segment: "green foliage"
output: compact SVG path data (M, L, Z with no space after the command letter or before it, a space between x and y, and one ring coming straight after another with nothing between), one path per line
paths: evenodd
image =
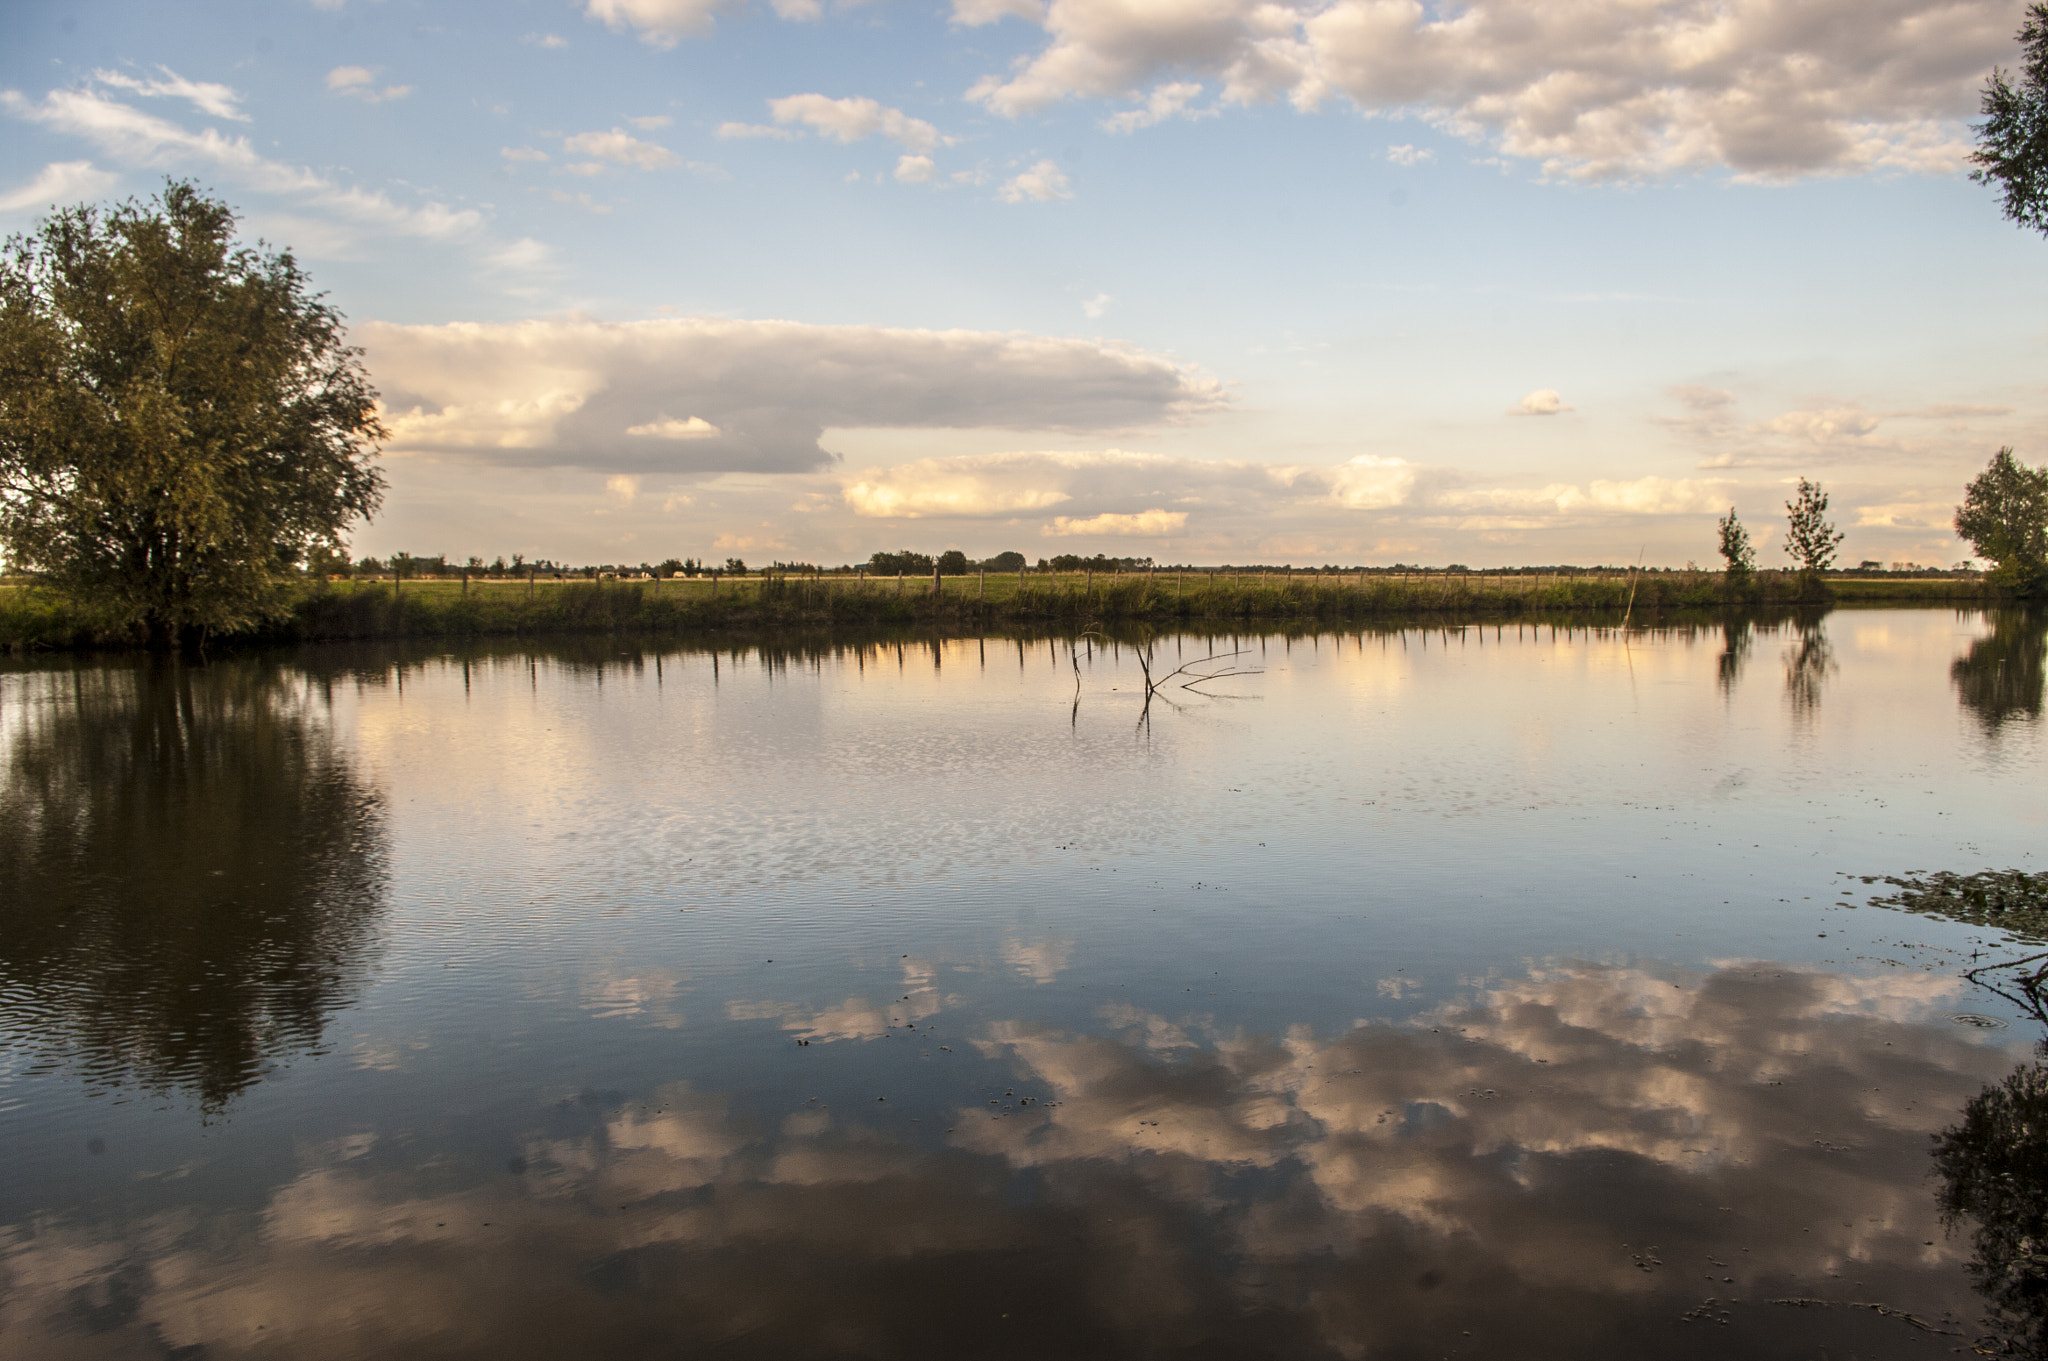
M2048 234L2048 4L2037 0L2029 6L2016 38L2024 53L2017 86L2003 70L1994 68L1980 98L1984 122L1978 125L1971 179L2000 189L2003 215L2018 225Z
M1735 508L1731 506L1728 515L1717 522L1719 537L1719 552L1724 561L1726 574L1732 582L1746 581L1753 573L1755 568L1754 550L1746 528L1738 520Z
M986 560L983 565L990 571L1009 573L1021 571L1026 565L1027 560L1022 553L1013 550L1001 552Z
M2016 460L2010 447L2000 449L1983 471L1967 485L1964 503L1957 509L1954 525L1957 536L1971 543L1978 556L1996 564L1992 576L1998 584L2026 592L2040 589L2048 577L2048 468L2029 468Z
M28 236L12 238L0 260L0 547L41 583L139 622L158 646L193 631L231 631L278 614L281 576L319 550L336 552L345 527L378 508L384 484L371 459L383 430L359 352L345 344L341 315L312 293L294 258L235 246L233 211L186 183L172 182L153 202L60 210Z
M742 559L735 557L730 557L726 560L722 571L727 574L744 575L750 570Z
M926 576L931 574L934 568L934 561L931 556L907 550L899 552L875 552L868 561L869 574L881 576Z
M969 570L969 565L963 550L951 549L940 553L936 563L936 570L943 575L965 575Z
M1825 516L1830 500L1819 484L1801 477L1794 500L1787 502L1788 528L1785 551L1804 572L1811 573L1825 572L1832 564L1838 548L1844 537Z

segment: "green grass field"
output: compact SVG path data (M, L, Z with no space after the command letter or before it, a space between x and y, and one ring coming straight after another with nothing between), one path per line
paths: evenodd
M1163 571L1151 573L974 574L941 578L936 594L930 577L762 576L666 580L427 580L294 583L281 616L246 636L249 640L282 642L364 638L527 636L555 633L701 630L847 624L935 624L957 629L1015 624L1072 628L1095 622L1330 621L1446 615L1500 617L1597 612L1646 618L1667 610L1728 605L1977 603L1991 599L1980 578L1827 578L1822 596L1794 573L1761 573L1741 600L1731 601L1718 574L1597 572L1527 574ZM14 650L134 646L139 632L33 587L0 587L0 646Z

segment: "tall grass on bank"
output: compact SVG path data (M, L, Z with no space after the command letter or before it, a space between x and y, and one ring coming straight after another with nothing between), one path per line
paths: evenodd
M1840 603L1971 603L1990 598L1981 580L1960 578L1822 579L1791 573L1759 573L1742 592L1731 592L1719 574L1231 573L1167 572L1109 575L1078 573L943 577L935 594L931 579L785 575L719 580L519 582L497 581L317 582L296 589L281 616L237 641L278 643L391 638L531 637L553 634L671 633L846 626L925 626L953 630L1140 622L1154 624L1210 622L1323 623L1442 616L1513 618L1610 611L1639 619L1680 608ZM34 588L0 588L0 647L17 650L140 646L141 633Z

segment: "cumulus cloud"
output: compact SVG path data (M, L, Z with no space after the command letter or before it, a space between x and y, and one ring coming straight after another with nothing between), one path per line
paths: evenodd
M781 140L792 140L799 135L790 129L768 125L750 124L734 121L728 121L720 124L716 131L717 137L731 139L765 138Z
M1283 486L1265 464L1192 459L1111 449L1096 451L1039 451L957 456L919 460L884 468L870 468L846 478L841 490L846 505L859 517L914 519L939 517L1010 518L1056 506L1080 508L1086 515L1151 503L1214 499L1239 501L1270 495Z
M914 153L929 152L944 141L933 125L866 97L832 98L814 92L768 100L770 110L778 125L800 124L841 143L853 143L878 134Z
M1525 395L1516 407L1509 410L1509 415L1540 416L1549 416L1571 411L1573 407L1565 403L1557 389L1545 388L1532 391Z
M664 49L674 47L681 38L707 35L715 26L716 15L743 8L743 0L587 0L584 11L588 17L601 21L614 32L635 31L642 42Z
M1176 117L1195 118L1215 115L1216 109L1196 110L1188 106L1204 92L1200 82L1168 82L1155 87L1144 97L1140 107L1113 115L1102 122L1104 130L1116 133L1129 133Z
M1938 451L1945 443L1922 436L1908 441L1881 432L1885 419L1949 421L1944 433L1974 439L1967 422L1981 415L2006 415L2007 408L1944 403L1903 411L1871 413L1857 403L1820 399L1762 420L1740 420L1735 395L1725 389L1684 385L1669 392L1688 411L1685 416L1652 418L1686 436L1702 448L1699 468L1792 467Z
M178 75L166 66L158 65L162 79L143 79L121 72L103 69L94 71L92 79L101 85L126 90L142 97L171 97L186 99L202 112L212 116L237 121L248 121L248 116L239 109L240 95L230 87L219 83L191 81Z
M95 168L89 160L49 163L29 181L16 189L0 192L0 212L56 206L100 196L118 182L118 176Z
M1112 295L1105 293L1099 293L1093 297L1084 301L1081 305L1084 315L1092 319L1099 319L1106 311L1109 305L1113 300Z
M695 415L682 421L664 416L655 421L627 428L626 433L630 436L675 440L715 438L722 433L716 426Z
M936 179L936 166L932 158L922 155L904 154L899 159L893 175L900 183L925 183Z
M376 74L372 69L361 66L347 65L333 68L326 74L325 83L329 91L372 104L400 99L411 93L411 86L387 85L380 88L376 84Z
M1435 150L1424 148L1418 148L1411 144L1397 144L1387 147L1387 158L1391 163L1402 166L1413 166L1435 160Z
M495 463L582 466L609 471L800 471L830 463L817 441L824 427L1110 430L1182 422L1228 406L1221 384L1192 368L1126 346L1028 335L692 318L617 323L532 321L523 323L410 326L368 323L356 328L385 397L394 450L461 452ZM690 412L682 439L666 432L677 411ZM713 428L693 433L696 419Z
M602 160L649 170L680 164L680 158L667 148L635 137L620 127L601 132L587 132L566 137L563 144L565 153L596 158Z
M433 201L410 207L397 204L381 192L345 186L310 169L292 166L261 156L246 137L227 137L211 127L195 132L92 90L52 90L37 102L13 90L0 91L0 107L10 115L91 142L112 159L133 166L159 167L198 164L251 190L296 199L376 230L437 239L472 236L482 224L481 214L471 209L452 209Z
M1248 105L1286 99L1304 111L1341 97L1367 113L1417 115L1453 134L1542 167L1546 174L1589 179L1629 178L1716 167L1759 179L1884 170L1950 174L1964 162L1982 74L1996 62L2012 60L2013 11L2005 0L1764 0L1736 7L1716 0L1595 0L1567 7L1540 0L1481 0L1448 9L1411 0L1181 0L1135 8L1116 0L1052 0L1041 9L1022 0L955 0L954 22L973 25L1015 15L1044 29L1047 44L1012 71L978 80L968 97L1012 118L1070 97L1117 98L1163 80L1217 80L1225 102Z
M1134 513L1107 512L1083 519L1060 516L1041 528L1041 534L1049 536L1103 536L1160 537L1177 533L1185 528L1188 517L1187 512L1172 512L1155 508Z
M1069 179L1052 160L1045 159L1005 181L998 189L998 195L1004 202L1017 203L1028 201L1041 202L1068 199L1072 197Z

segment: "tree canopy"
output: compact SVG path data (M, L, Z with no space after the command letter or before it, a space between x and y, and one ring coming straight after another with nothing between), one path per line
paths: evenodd
M1755 562L1754 551L1747 530L1738 520L1735 508L1731 506L1728 516L1717 521L1719 537L1719 552L1725 563L1725 570L1731 579L1746 579L1754 570Z
M1986 467L1966 488L1964 503L1957 508L1954 525L1957 536L1971 543L1978 556L1995 564L1995 573L2008 584L2025 589L2038 587L2048 575L2048 468L2030 468L2016 460L2010 447L2001 448Z
M15 568L143 627L158 646L184 634L242 628L278 609L280 577L319 550L335 552L346 527L378 509L385 484L372 459L383 430L360 351L346 344L342 316L310 287L292 254L238 246L234 211L189 183L172 181L153 201L57 210L29 235L11 238L0 258L0 545Z
M2017 39L2024 52L2016 83L2008 72L1994 68L1981 96L1982 123L1977 126L1977 147L1970 159L1976 164L1970 178L2001 190L2003 214L2016 224L2048 234L2048 3L2038 0L2028 6Z
M1801 477L1794 499L1787 502L1788 529L1784 550L1804 572L1825 572L1832 564L1839 546L1845 536L1825 517L1830 500L1820 485Z

